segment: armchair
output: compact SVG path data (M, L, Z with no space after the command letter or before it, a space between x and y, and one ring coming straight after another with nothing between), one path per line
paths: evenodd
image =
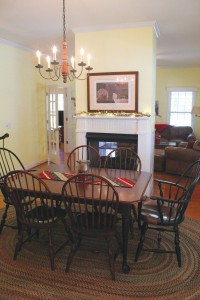
M150 197L151 200L139 205L138 210L138 223L141 230L140 240L138 245L136 254L135 261L137 261L140 255L141 251L148 251L158 253L176 253L179 268L181 265L181 254L179 236L179 226L183 221L185 212L187 208L188 204L192 197L193 192L200 177L200 160L198 160L189 167L185 172L178 180L177 182L170 182L159 180L157 180L158 185L159 189L159 195L154 195ZM175 246L175 251L166 249L161 247L161 232L172 232L175 236L174 240ZM157 246L150 249L144 248L145 237L148 229L158 231Z

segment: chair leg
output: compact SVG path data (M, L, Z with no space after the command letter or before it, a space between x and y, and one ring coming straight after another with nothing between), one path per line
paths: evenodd
M75 238L73 233L71 229L70 223L69 219L67 222L63 217L62 221L64 225L65 229L66 232L69 238L70 242L74 243Z
M5 225L6 220L7 216L7 212L9 208L9 206L11 205L7 204L6 205L4 212L2 216L2 218L0 226L0 235L2 232L3 228Z
M137 210L134 204L132 207L133 214L134 216L134 220L137 221L138 221L138 217Z
M20 226L18 228L18 240L16 244L15 249L13 260L16 260L17 258L17 256L21 249L21 247L23 243L23 231L24 229L22 224L20 224Z
M133 229L134 220L131 214L129 217L129 223L130 231L132 239L134 238L134 227Z
M138 222L138 226L140 230L142 226L141 223L141 214L142 206L142 202L139 202L138 205L138 216L137 214L138 218L137 220Z
M50 260L51 270L54 270L55 269L54 264L54 250L52 238L52 229L50 228L48 229L49 241L49 254Z
M180 245L179 234L178 225L175 225L174 229L175 235L175 249L177 257L178 265L180 268L181 266L181 254Z
M29 243L31 240L31 228L29 227L27 227L27 231L28 239Z
M117 254L117 251L115 251L116 253L113 253L112 248L113 250L113 245L112 240L109 240L107 241L108 245L108 252L109 260L110 270L112 278L112 280L115 280L115 257Z
M142 250L144 241L145 239L145 235L148 228L148 223L143 223L141 230L140 242L139 242L136 253L135 260L136 261L137 261Z
M78 241L74 241L71 246L70 252L68 256L67 261L65 272L69 272L70 267L73 260L74 256L81 244L81 237L78 237Z
M157 244L158 249L160 249L161 245L162 235L161 237L161 233L162 232L158 231Z

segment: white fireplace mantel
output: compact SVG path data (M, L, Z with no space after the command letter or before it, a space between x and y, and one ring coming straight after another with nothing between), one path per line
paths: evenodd
M104 133L127 134L138 134L138 155L140 156L142 163L142 170L144 171L153 172L153 162L154 132L151 128L151 117L143 116L139 117L101 116L89 116L75 116L77 121L76 132L76 146L82 145L87 143L86 136L86 132L99 133Z

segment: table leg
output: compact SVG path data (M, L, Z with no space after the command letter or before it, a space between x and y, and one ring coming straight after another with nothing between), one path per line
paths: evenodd
M130 270L130 268L127 262L128 247L128 243L129 227L129 216L122 216L122 230L123 246L123 259L122 268L122 272L128 274Z

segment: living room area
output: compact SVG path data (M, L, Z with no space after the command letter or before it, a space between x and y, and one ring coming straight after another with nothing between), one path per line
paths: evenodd
M163 172L170 174L180 175L189 164L192 163L200 158L200 133L199 129L200 123L200 111L198 87L196 75L197 69L190 70L188 69L186 73L181 69L177 69L172 72L158 68L157 70L156 99L155 134L154 165L154 171Z

